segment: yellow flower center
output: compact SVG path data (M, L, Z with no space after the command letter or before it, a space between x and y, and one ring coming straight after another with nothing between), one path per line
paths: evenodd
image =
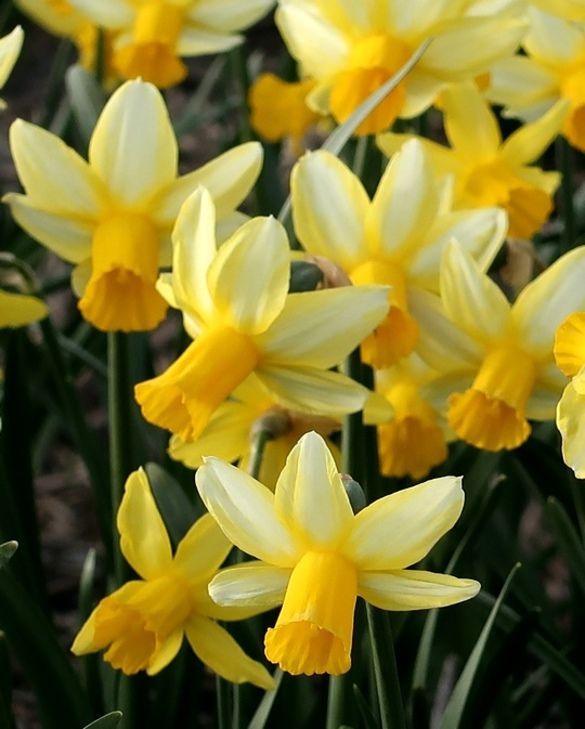
M353 285L381 284L390 285L389 298L391 306L389 313L377 328L362 343L362 357L363 361L377 368L388 367L409 354L414 350L419 336L419 328L415 319L407 311L407 283L403 270L398 264L373 260L362 263L349 274Z
M388 35L376 34L359 40L352 49L347 64L347 68L336 76L331 92L330 101L330 110L335 119L341 123L347 120L362 102L399 71L412 54L411 49L404 43ZM377 133L386 130L401 113L406 96L404 82L401 82L376 108L356 130L356 134L364 135Z
M164 317L168 306L155 289L159 266L160 235L155 225L147 218L139 214L123 212L114 214L102 221L95 231L92 243L92 274L83 296L79 302L79 307L84 317L98 328L107 331L136 331L153 329Z
M349 670L353 628L353 619L357 594L357 574L355 566L338 554L328 553L308 552L299 561L292 572L281 611L274 628L268 629L265 638L265 653L268 660L279 665L281 669L294 675L303 674L309 675L325 673L339 675Z
M200 435L215 410L256 367L259 361L259 353L250 337L228 327L218 327L204 331L162 375L136 385L135 396L147 420L178 435L184 441L192 441Z
M129 604L138 610L143 618L146 629L155 633L159 639L163 639L175 630L182 627L193 610L190 586L177 574L168 574L156 579L145 582L135 597L129 600Z
M497 161L480 165L470 170L464 184L465 192L472 197L475 204L480 207L495 205L502 207L507 210L509 218L509 237L528 239L539 230L549 217L553 207L551 197L548 193L523 181L507 166Z
M113 595L104 599L98 607L95 616L95 630L92 649L97 650L109 646L103 657L116 669L122 670L127 675L133 674L148 667L149 662L157 647L156 633L146 627L144 618L139 611L129 606Z
M535 361L522 350L509 346L494 349L486 356L471 388L463 393L456 393L450 396L447 415L449 424L461 439L479 448L491 451L510 450L519 446L528 438L531 428L524 415L527 402L535 383L537 371Z
M575 312L568 317L558 328L556 332L554 346L554 354L557 366L563 373L569 377L574 377L580 370L585 363L585 312Z
M563 97L569 100L571 105L570 112L563 126L563 132L572 145L581 151L585 151L585 67L582 66L577 68L561 81L561 93Z
M184 23L184 8L176 5L155 0L151 0L140 5L137 11L133 31L132 43L118 48L113 62L122 77L131 79L139 76L159 87L164 88L177 84L187 76L187 67L178 57L176 51L177 42Z
M393 420L378 427L378 438L381 472L387 476L403 477L409 474L414 480L424 477L432 467L444 461L447 456L447 448L444 435L437 423L436 414L431 406L420 396L418 387L409 381L395 385L384 394L394 408L395 414Z

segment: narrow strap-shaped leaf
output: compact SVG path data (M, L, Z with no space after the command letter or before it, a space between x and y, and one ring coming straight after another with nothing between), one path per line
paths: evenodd
M155 500L167 529L174 548L176 547L196 520L197 515L194 507L187 497L180 484L158 464L148 463L145 468Z
M84 727L84 729L113 729L117 727L123 715L121 711L113 711L92 722Z
M65 77L66 86L70 97L73 113L85 144L88 144L99 116L104 106L106 98L104 93L94 74L90 73L78 64L69 68Z
M275 700L283 678L283 672L279 669L277 669L274 674L275 688L266 692L254 714L248 726L248 729L265 729Z
M367 604L366 609L374 674L380 714L380 721L382 729L406 729L406 725L403 702L399 680L392 634L387 613Z
M478 639L469 657L450 698L440 724L440 729L459 729L464 711L473 682L498 613L512 581L521 564L516 564L512 569L486 621Z

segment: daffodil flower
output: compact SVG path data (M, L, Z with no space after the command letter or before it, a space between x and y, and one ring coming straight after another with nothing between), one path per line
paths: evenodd
M406 569L422 559L442 536L455 524L462 510L464 498L460 478L449 477L433 480L380 499L354 515L332 456L320 435L308 432L294 448L278 480L274 494L247 474L216 458L208 458L196 474L197 488L206 506L230 540L257 560L223 570L210 582L209 591L214 601L224 606L244 606L267 609L283 604L275 626L267 631L265 638L265 656L284 670L292 674L343 673L350 668L354 610L358 595L379 608L390 610L428 609L453 604L473 597L479 590L478 582L440 574Z
M79 307L84 317L100 329L130 331L152 329L164 318L168 306L155 289L159 266L168 266L171 258L170 232L182 203L197 186L206 184L218 207L218 216L225 221L247 195L259 172L262 152L259 144L251 143L234 148L196 171L177 178L177 143L163 99L155 87L139 80L125 84L112 95L99 118L90 142L88 163L50 132L19 119L10 128L10 143L16 169L27 194L9 194L4 197L16 220L28 233L67 261L74 263L73 286L80 297Z
M419 293L412 305L422 330L418 352L430 365L446 376L452 394L448 397L447 419L450 426L461 439L480 448L492 451L518 448L529 436L531 428L528 420L552 420L565 380L554 364L553 342L556 329L569 313L585 307L585 291L581 283L585 274L585 247L580 247L563 256L522 290L512 306L497 286L455 242L445 252L441 273L441 300L425 292Z
M97 25L85 15L74 8L68 0L14 0L17 7L47 31L58 36L71 39L75 44L78 50L80 63L87 71L94 72L96 68L98 48L100 41L100 31ZM107 80L113 82L115 78L111 62L112 58L112 46L113 34L106 31L103 35L103 55L104 75Z
M325 410L319 415L303 413L286 409L262 386L256 375L252 373L234 392L232 398L217 409L202 434L193 441L185 442L178 436L171 436L168 452L171 457L194 469L202 465L205 456L213 455L229 462L237 462L242 469L249 470L254 433L261 429L267 430L272 435L265 445L258 479L272 490L292 448L303 434L313 429L325 437L341 429L340 417L327 417ZM338 448L327 438L328 447L334 452L337 464L341 462Z
M431 468L443 462L447 456L447 442L454 438L441 413L442 400L436 386L438 374L426 364L414 353L391 368L375 371L376 390L386 398L393 410L393 416L377 428L380 470L383 475L393 477L409 476L413 479L419 479L427 475Z
M254 371L262 384L281 405L292 410L319 414L323 411L339 416L362 408L368 395L367 390L343 375L328 370L342 361L387 313L387 290L380 286L326 290L288 295L290 268L290 253L285 229L273 218L254 218L243 225L218 249L215 236L215 209L209 193L202 187L188 199L182 208L173 233L174 255L172 274L161 277L159 290L171 305L182 310L186 330L196 340L161 376L136 385L135 396L147 420L176 434L184 441L192 441L201 434L218 406Z
M418 288L438 290L440 253L451 238L455 238L480 261L483 269L489 265L504 240L507 226L505 213L499 209L451 211L449 201L451 186L447 180L438 178L433 172L429 155L419 141L411 140L390 162L371 201L358 177L333 155L325 151L310 152L300 159L292 172L291 187L294 226L299 239L307 252L330 259L342 268L356 287L377 283L389 285L390 310L388 316L362 344L362 359L378 368L390 366L413 351L418 339L418 324L409 309L409 295Z
M48 309L44 302L33 296L23 294L0 291L0 327L18 327L39 321L48 315Z
M177 84L187 76L188 70L181 57L206 55L226 51L240 44L243 38L235 32L246 29L266 14L274 4L274 0L247 0L235 3L231 0L70 0L71 4L92 19L95 24L115 32L113 64L122 78L140 77L162 88Z
M407 3L397 0L389 3L381 0L313 2L309 0L280 0L276 16L277 24L291 55L299 62L302 76L316 79L317 85L309 97L309 104L322 114L331 113L338 122L344 122L367 97L397 73L426 39L433 38L432 43L411 72L379 105L358 128L357 134L370 134L386 130L397 117L410 118L418 116L430 106L448 83L473 77L487 70L495 60L512 54L525 31L526 23L514 9L491 17L464 17L466 0L453 0L449 3L432 0L418 0L415 10Z
M496 63L491 70L491 83L488 93L491 101L505 106L505 114L531 122L559 103L564 112L562 132L572 145L581 151L585 151L585 28L578 24L535 8L527 10L530 21L530 29L523 42L524 55L502 60ZM585 20L585 5L581 6L581 15Z
M203 663L227 680L237 683L249 681L266 689L273 688L273 682L265 667L247 656L224 628L220 627L216 621L240 620L259 611L218 607L209 599L208 583L229 553L231 545L208 514L197 520L178 545L174 556L165 526L155 503L146 474L141 468L129 475L117 518L121 551L128 562L141 579L129 581L99 603L76 636L71 649L77 656L105 649L104 660L128 675L144 670L150 675L156 674L171 662L179 651L185 636L193 650Z
M255 131L270 142L277 142L289 137L295 154L300 153L303 139L311 127L315 126L322 117L309 108L305 100L316 83L310 79L293 82L287 82L270 73L263 73L255 80L250 89L249 100L251 113L250 122Z
M576 478L585 479L585 455L583 447L583 439L585 432L585 313L580 311L572 314L559 326L555 336L554 353L557 366L571 380L566 386L557 408L556 422L562 437L562 452L564 461L574 471Z
M556 106L537 122L525 125L503 141L497 118L477 88L472 84L459 84L446 89L441 98L445 114L444 121L446 134L450 144L450 148L428 140L422 140L437 173L452 175L455 183L455 203L457 207L474 208L497 206L504 208L509 215L509 233L511 237L530 238L547 220L553 208L552 197L561 180L558 172L546 172L531 164L539 158L561 130L565 113L564 104ZM378 142L383 151L391 156L410 136L390 134L379 135Z
M21 26L16 26L9 34L0 38L0 89L4 87L20 54L24 38L24 33ZM6 103L0 98L0 111L6 107Z

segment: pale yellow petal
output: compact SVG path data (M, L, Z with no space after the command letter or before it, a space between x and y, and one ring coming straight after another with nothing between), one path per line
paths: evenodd
M522 43L529 55L539 60L549 67L568 65L585 54L585 33L578 25L555 15L543 12L535 8L528 8L528 14L530 21L530 28Z
M289 567L295 563L298 555L298 547L292 534L286 525L282 523L275 511L273 494L264 486L244 472L216 458L205 458L204 464L196 472L196 484L200 495L208 510L214 517L228 538L243 551L271 564L283 567Z
M198 24L226 32L231 32L244 29L256 22L270 10L274 4L274 0L248 0L244 3L239 0L199 0L189 9L188 14L189 20Z
M97 24L107 28L118 28L132 24L136 11L134 5L133 0L69 0L70 4L82 13L84 13Z
M92 238L96 225L95 221L81 217L77 218L73 215L64 215L58 212L50 212L37 207L34 200L27 196L9 192L2 200L9 205L12 215L18 224L30 235L65 260L72 263L80 263L91 255Z
M558 405L556 421L562 437L562 449L563 459L568 466L574 470L576 478L585 479L585 450L583 446L585 435L585 393L579 393L571 381L566 387Z
M210 319L214 308L207 282L208 271L217 252L215 237L215 209L210 195L205 188L199 187L193 194L189 196L181 208L172 234L173 248L173 262L172 285L179 306L187 312L204 320Z
M473 579L461 579L448 575L416 570L401 570L387 573L373 572L359 573L358 593L368 602L381 609L397 611L438 608L458 603L473 597L479 592L481 585Z
M481 271L469 254L464 251L458 243L452 242L445 249L442 262L440 287L442 300L447 314L453 322L475 339L488 343L503 334L510 315L510 305L500 288L485 274Z
M512 309L512 317L524 346L537 357L550 358L556 329L571 312L585 310L585 288L582 284L585 279L585 246L580 246L560 258L525 288L518 297Z
M226 402L220 406L201 435L194 442L184 442L177 436L172 436L168 451L172 458L180 461L190 468L195 469L201 465L205 456L215 456L229 462L237 461L244 457L249 448L250 432L258 413L253 409L239 402Z
M336 549L351 526L353 514L347 494L344 488L335 462L322 437L313 431L302 436L287 458L286 464L277 482L275 492L275 507L280 517L294 531L301 534L309 549L321 550Z
M417 346L417 351L427 364L439 372L463 371L476 370L483 357L484 349L475 339L452 323L447 316L438 296L422 290L411 289L408 300L409 310L416 319L419 327L419 340Z
M537 121L523 126L507 138L500 152L501 159L513 166L528 164L537 161L558 135L569 112L569 102L562 98L548 112Z
M460 477L445 476L399 491L375 501L356 515L351 533L343 548L344 554L363 570L392 570L403 569L421 560L444 534L455 524L461 513L464 501Z
M540 65L533 60L525 56L517 56L512 58L501 60L493 66L490 72L490 85L487 90L486 95L492 102L505 105L508 113L521 118L535 120L541 114L536 114L535 110L543 103L548 107L553 105L560 95L557 78L553 71Z
M278 403L285 408L327 417L340 418L346 414L358 411L364 407L368 394L365 388L341 373L309 367L263 366L256 373L258 378Z
M252 218L246 223L225 243L221 246L209 270L207 281L216 311L223 315L224 319L238 330L251 334L259 334L266 331L283 309L288 292L290 272L290 262L288 240L284 228L275 218Z
M300 5L289 0L281 1L275 15L276 23L290 53L301 65L303 75L310 75L317 79L329 76L341 69L349 51L348 42L340 31L326 21L315 6L306 4Z
M264 354L264 362L270 366L279 364L328 368L338 364L380 323L387 313L389 304L387 288L380 286L359 286L293 294L287 297L284 309L270 330L258 338L258 344Z
M141 468L129 475L125 485L125 492L117 514L117 527L120 534L120 547L125 558L136 572L145 579L155 578L170 567L172 561L171 546L167 531L152 494L146 473Z
M78 220L95 220L103 210L106 200L103 187L97 177L84 160L58 137L42 128L19 119L10 126L10 147L19 178L32 203L42 209Z
M461 247L473 257L482 271L486 271L504 242L508 226L507 214L500 208L484 208L473 210L462 210L440 215L428 230L425 242L408 262L408 280L414 285L437 292L439 291L439 274L441 258L446 247L452 239L457 240Z
M196 56L220 53L230 50L242 43L243 37L239 35L231 34L204 29L193 25L185 25L182 30L178 40L176 50L179 55L184 56Z
M212 574L216 572L224 561L231 550L232 545L221 530L216 522L210 514L205 514L197 520L181 540L177 547L174 562L175 566L181 570L187 579L192 582L199 582L209 578Z
M294 227L299 240L308 252L328 258L347 270L362 261L367 252L365 233L365 218L370 204L368 196L359 178L331 153L322 150L305 154L294 166L291 177L291 192Z
M250 192L258 177L262 165L263 153L261 145L257 142L250 142L235 147L222 154L196 170L180 177L163 190L157 202L157 214L158 218L171 224L176 217L185 199L200 185L206 188L212 196L219 219L223 218L240 205Z
M24 38L24 31L19 24L7 35L0 39L0 89L4 86L9 77L21 51Z
M274 688L274 683L269 673L263 665L247 656L227 631L212 620L199 616L193 616L189 621L186 627L186 635L192 649L201 661L223 678L234 683L250 682L267 690Z
M269 610L281 604L283 600L290 576L291 570L277 567L261 562L246 562L220 571L209 584L209 593L214 601L222 606L249 606L264 610Z
M20 327L40 320L48 315L48 309L45 303L36 297L3 291L0 291L0 327Z
M501 135L497 119L477 87L473 82L450 85L442 94L442 101L445 114L444 121L446 134L452 147L463 157L470 157L475 163L480 164L482 160L491 161L495 155L502 141Z
M146 207L153 196L176 177L178 150L175 136L164 101L159 91L151 84L138 80L125 82L110 98L99 117L89 145L89 159L92 167L107 186L113 198L121 205L127 206Z
M407 259L410 252L417 249L424 239L426 232L438 214L440 203L439 185L431 165L431 160L422 143L416 139L411 139L393 156L380 182L367 217L369 251L371 256L386 256L394 260Z

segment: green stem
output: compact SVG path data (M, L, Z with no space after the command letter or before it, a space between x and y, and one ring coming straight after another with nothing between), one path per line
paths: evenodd
M567 251L574 247L576 236L575 214L573 202L574 186L574 160L573 149L567 140L560 135L555 142L555 149L557 160L557 166L562 175L560 193L560 205L564 224L563 247L564 251Z
M406 729L406 724L401 691L389 618L386 612L377 609L367 603L366 609L376 687L382 729Z
M123 494L126 479L130 472L130 438L131 430L129 401L130 397L130 384L127 342L126 336L120 332L108 332L108 403L111 487L111 512L114 519L117 513ZM127 569L119 547L117 535L112 534L112 546L114 558L114 570L118 586L123 582L127 574Z
M342 471L348 474L363 486L362 480L364 475L364 463L365 457L363 435L363 421L361 412L348 414L344 419L342 431ZM344 365L344 373L356 381L361 382L362 367L359 347L348 356Z
M266 446L268 442L273 438L272 433L267 429L262 426L254 436L252 442L251 448L250 463L248 471L251 476L258 480L260 476L261 468Z
M348 699L350 695L351 687L347 673L339 676L329 676L327 713L326 722L326 729L338 729L347 722Z

